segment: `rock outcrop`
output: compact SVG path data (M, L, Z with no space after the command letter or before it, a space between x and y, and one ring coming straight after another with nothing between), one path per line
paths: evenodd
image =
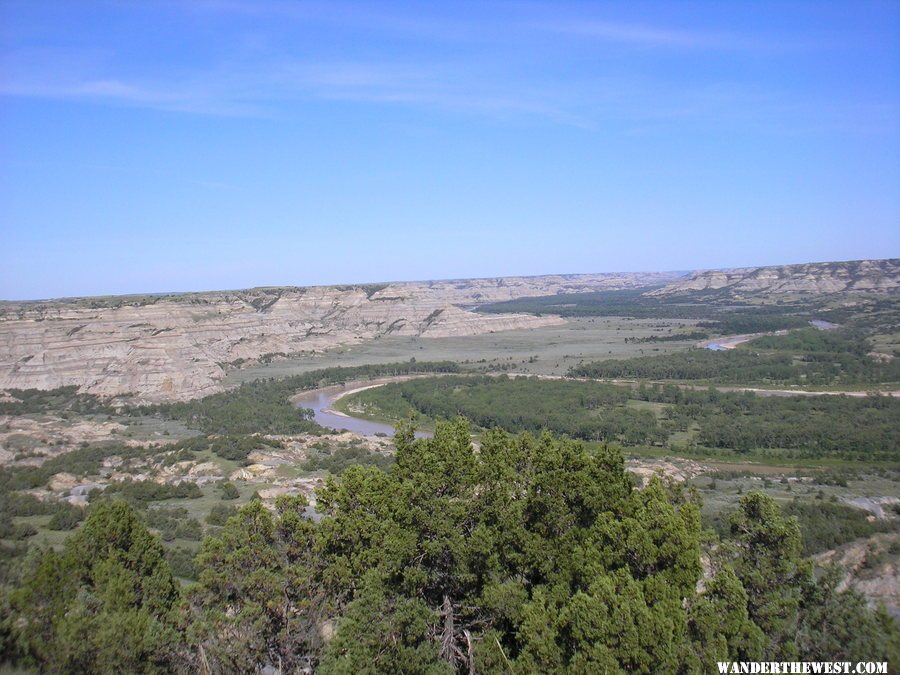
M900 259L885 259L842 262L815 263L781 266L701 271L669 284L663 288L648 292L648 296L671 296L690 293L718 291L720 295L741 299L762 295L782 295L798 294L821 295L849 292L862 293L894 293L900 291Z
M0 388L51 388L76 384L82 391L106 396L129 395L141 401L181 400L218 392L228 366L281 355L315 352L388 335L432 337L461 336L558 324L563 320L550 316L477 314L465 308L483 303L531 295L632 287L671 280L672 275L576 275L369 285L347 287L263 288L244 291L145 296L127 296L0 304Z

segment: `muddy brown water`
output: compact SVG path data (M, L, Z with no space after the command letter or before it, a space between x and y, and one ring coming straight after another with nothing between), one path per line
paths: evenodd
M392 437L396 431L394 426L386 423L350 416L334 410L333 406L336 400L343 396L360 389L375 387L409 378L393 378L388 380L359 382L349 383L343 386L337 385L302 393L292 398L293 403L299 407L312 409L314 413L314 421L324 427L353 432L366 436L385 435ZM415 436L419 438L428 438L433 435L429 432L416 431Z

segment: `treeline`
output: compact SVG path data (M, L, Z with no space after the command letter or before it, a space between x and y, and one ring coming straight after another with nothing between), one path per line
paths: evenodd
M552 314L568 317L614 316L618 317L701 320L697 327L709 329L722 334L765 332L804 326L811 317L812 306L754 305L735 306L732 300L726 305L713 304L710 296L699 293L687 299L649 296L643 294L652 288L613 290L521 298L482 305L477 311L488 313L517 313Z
M766 311L748 310L744 311L738 310L733 312L721 311L715 315L716 319L698 322L697 327L711 330L723 335L748 334L770 332L799 328L807 325L810 314L805 313L800 316L795 316L791 314L770 313Z
M125 480L109 483L102 491L103 497L116 497L132 503L147 503L176 499L196 499L202 497L202 493L196 483L185 481L177 483L159 483L149 480ZM101 492L98 488L96 493L91 495L92 500L99 497Z
M105 399L92 394L78 393L79 386L71 385L48 390L34 389L21 389L11 388L6 390L14 400L0 400L0 414L18 416L18 415L47 413L58 414L66 413L87 414L112 414L116 411Z
M619 360L612 359L580 364L570 368L569 376L601 379L642 379L699 381L723 384L805 386L875 385L900 381L900 360L878 361L866 356L867 346L864 341L856 341L810 329L782 336L763 336L735 349L719 351L696 349L662 355L644 356Z
M452 362L417 362L413 359L407 362L321 369L280 379L268 378L245 383L232 390L189 401L134 408L130 412L137 415L152 415L178 420L207 434L228 434L232 435L322 433L323 429L312 420L312 411L294 406L289 399L298 392L360 379L424 373L444 373L459 372L459 365Z
M697 341L709 338L709 333L698 331L694 331L689 333L675 333L663 335L652 335L645 337L637 337L631 338L627 337L624 339L625 343L655 343L664 342L687 341Z
M266 438L260 435L236 434L225 434L227 435L197 436L181 441L175 445L174 449L195 453L208 450L224 459L246 463L248 456L252 451L267 448L282 448L283 444L277 440Z
M824 319L834 323L850 325L869 334L880 333L893 333L900 324L900 298L895 294L873 295L867 297L857 296L852 303L846 303L835 306L824 307L816 313L817 318Z
M28 559L0 595L0 649L13 666L51 672L291 672L502 673L569 672L715 673L717 661L898 661L898 624L883 610L871 611L856 591L838 592L836 572L817 579L802 558L800 528L765 494L748 494L730 518L727 536L708 547L711 573L703 577L699 503L694 495L656 480L636 491L619 452L609 447L591 456L575 441L490 432L474 452L465 422L437 427L434 439L414 441L408 428L398 433L396 464L388 471L353 466L318 492L319 523L305 518L303 497L280 497L273 514L255 499L229 519L221 532L205 539L195 561L198 583L184 589L176 582L161 544L125 502L105 501L91 507L88 519L59 552L46 550Z
M661 427L652 411L626 407L631 394L628 388L598 383L546 380L502 376L456 376L417 379L362 391L354 395L355 402L389 412L402 420L404 411L414 411L432 419L449 419L461 415L483 428L499 427L513 432L549 430L583 440L613 441L628 445L664 444L670 434Z
M724 393L713 389L701 390L682 389L671 384L631 387L598 382L499 376L449 376L440 378L423 378L366 390L353 395L353 401L401 420L415 412L433 419L463 416L482 428L500 427L513 432L547 430L586 440L616 442L626 446L664 445L673 433L697 429L694 445L745 452L763 449L787 451L791 457L812 458L830 456L863 461L900 459L900 429L895 422L900 414L900 399L875 396L764 397L749 393ZM631 400L664 405L659 413L628 404Z
M492 313L515 313L554 314L566 317L616 316L620 317L698 320L697 327L725 335L769 332L803 327L812 319L822 319L839 324L845 324L868 334L893 332L900 319L900 305L896 297L856 297L853 302L840 305L827 296L807 298L789 303L778 302L766 305L736 304L731 296L713 291L700 291L676 297L644 296L650 288L616 290L522 298L483 305L477 311Z
M895 461L900 458L900 428L896 423L900 410L900 401L889 397L868 396L859 398L830 396L806 397L767 397L734 395L699 412L696 418L700 426L697 443L712 448L729 448L743 453L759 448L779 448L796 451L792 456L809 457L837 456L845 459Z
M747 348L759 350L769 350L805 354L848 354L858 357L864 357L872 348L867 339L857 331L848 329L838 330L820 330L810 326L788 332L786 335L769 335L756 338L746 344Z
M795 458L818 458L830 456L857 461L897 461L900 457L900 428L895 424L900 412L900 400L894 397L873 395L860 397L837 395L809 396L760 396L750 392L721 392L713 388L702 390L684 389L671 384L642 384L632 390L632 396L639 400L669 404L664 413L668 428L686 432L694 423L699 428L695 443L705 447L728 449L743 453L761 449L786 452L787 456Z

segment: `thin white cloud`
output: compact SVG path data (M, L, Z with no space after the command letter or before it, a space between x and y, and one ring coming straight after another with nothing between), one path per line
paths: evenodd
M521 114L547 118L561 124L585 126L586 120L560 106L558 92L522 86L482 76L463 66L346 61L334 62L263 61L236 68L219 67L200 72L172 73L164 81L94 74L103 67L79 67L69 74L61 68L16 69L16 77L0 79L0 96L77 100L102 104L114 104L192 113L231 116L278 116L304 100L323 100L378 104L413 105L480 114Z
M726 51L763 50L791 48L799 46L796 42L791 45L764 40L748 35L707 30L684 30L639 23L629 23L588 19L579 20L551 21L534 25L539 29L583 37L609 43L644 48L692 50L715 50Z
M429 60L395 56L382 59L357 56L341 60L304 55L301 59L290 46L279 50L255 49L219 56L217 65L143 68L138 74L133 63L118 53L93 46L80 49L40 48L0 55L0 96L59 99L219 116L276 117L293 114L307 101L328 101L415 107L502 119L542 119L555 124L607 130L658 129L696 122L740 127L808 129L827 128L897 131L895 108L879 106L877 101L811 102L808 95L756 86L751 82L674 82L644 77L633 71L614 76L580 70L569 74L558 70L559 61L545 65L517 52L514 59L477 49ZM685 50L762 47L753 42L725 34L664 29L657 26L596 21L535 23L531 29L561 31L617 44ZM210 7L229 12L253 8L239 0L210 0Z
M687 47L691 48L705 46L719 41L701 33L682 31L666 30L644 25L615 23L598 21L582 21L553 24L546 26L550 30L596 38L613 42L656 47Z
M633 133L654 133L676 125L712 125L792 134L834 131L849 133L898 133L898 111L896 105L862 101L812 101L785 91L776 91L744 83L721 82L699 86L675 86L667 82L631 76L572 82L526 82L473 72L471 67L425 64L353 62L289 62L262 64L240 70L224 68L173 76L164 82L53 72L19 73L19 80L0 79L0 96L73 100L217 116L278 117L287 114L307 100L415 107L500 118L521 117L543 119L559 125Z
M422 6L424 11L390 12L372 3L295 0L193 0L186 2L179 0L164 2L157 0L149 4L138 0L136 4L145 9L164 7L182 13L245 17L353 30L370 34L377 33L385 37L389 36L442 41L456 41L469 39L474 35L477 22L454 19L446 16L430 15L427 4Z
M92 79L44 80L29 77L28 81L0 81L0 96L68 100L123 105L169 111L222 116L262 116L267 113L264 108L256 104L185 86L155 86L109 78Z

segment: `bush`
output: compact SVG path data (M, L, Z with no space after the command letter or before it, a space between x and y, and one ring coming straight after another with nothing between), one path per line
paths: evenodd
M221 499L224 500L234 500L239 498L240 494L238 490L234 484L230 482L224 482L221 487L222 492Z
M363 447L339 447L331 455L320 455L310 458L301 465L305 471L325 470L335 475L340 475L349 467L355 465L369 465L385 469L395 462L393 457L369 451Z
M168 562L172 572L177 577L194 581L199 577L199 571L194 561L194 553L187 548L173 547L167 550L165 556Z
M215 526L224 526L230 517L237 513L237 509L233 505L217 504L212 507L210 514L209 514L206 519L207 524Z
M177 538L185 539L195 541L199 541L202 537L203 531L201 523L195 519L192 518L179 523L175 532Z
M895 530L899 526L893 521L883 521L869 522L867 512L844 504L826 501L817 496L816 503L795 499L783 508L784 515L797 517L803 534L803 555L811 555L840 546L848 542L880 532Z
M196 484L191 482L183 482L176 484L162 484L147 480L148 481L125 481L108 484L104 492L105 496L116 495L130 502L152 502L173 499L195 499L202 496L202 492Z
M59 531L63 530L66 531L75 529L84 518L84 512L82 508L73 505L66 502L61 502L47 525L49 529Z

